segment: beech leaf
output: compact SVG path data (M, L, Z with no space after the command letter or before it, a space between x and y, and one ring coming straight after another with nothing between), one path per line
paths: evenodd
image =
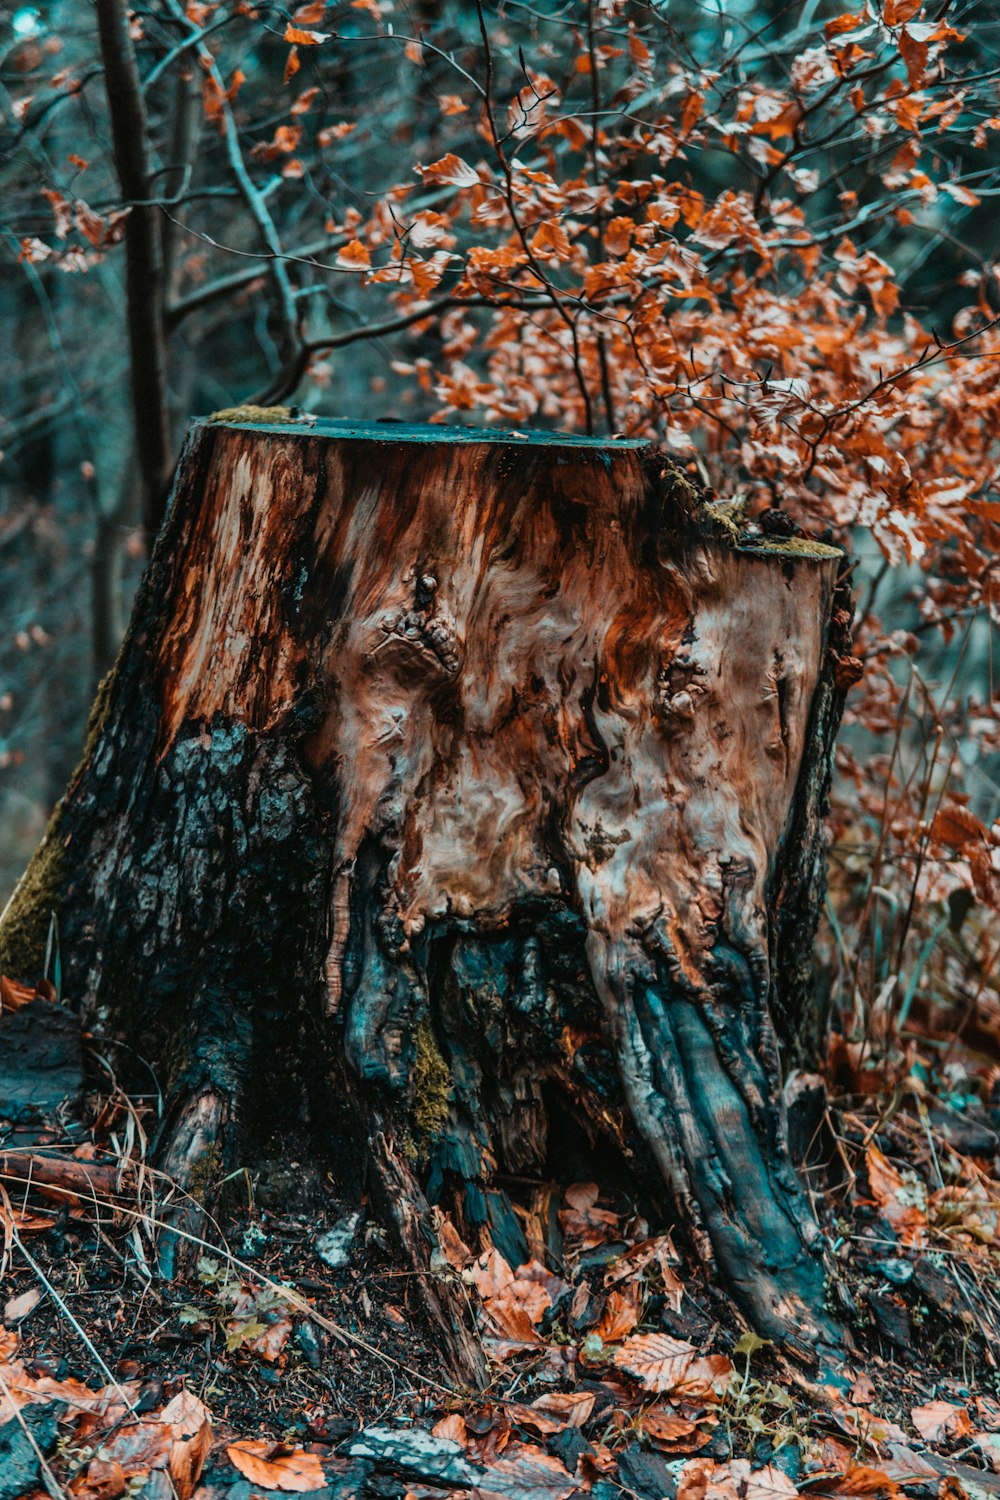
M663 1334L641 1334L628 1339L612 1356L615 1365L641 1382L647 1389L659 1392L669 1392L679 1384L696 1354L695 1346Z
M289 1448L266 1440L242 1439L228 1446L226 1450L230 1460L240 1473L253 1484L272 1490L305 1493L325 1487L326 1481L319 1458L300 1448Z
M450 153L437 161L418 169L422 174L425 183L451 185L464 188L478 185L480 181L479 175L472 166L459 156Z

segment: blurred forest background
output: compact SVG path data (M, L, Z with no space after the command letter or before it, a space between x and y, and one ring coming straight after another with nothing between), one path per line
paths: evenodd
M953 1099L996 1100L1000 1010L996 979L1000 757L991 651L996 620L1000 134L1000 5L896 0L841 12L842 1L510 0L362 0L294 6L233 0L150 0L128 13L108 0L17 0L0 12L0 388L0 899L10 893L76 763L95 686L113 661L155 524L158 475L177 453L189 417L244 402L290 401L315 414L648 433L700 482L756 513L775 508L846 545L855 562L859 680L850 697L835 786L826 972L844 1021L843 1062L858 1087L914 1075L906 1028L916 1025L937 1048ZM979 1052L975 1079L952 1061L957 1032ZM130 391L130 362L145 369L145 409Z

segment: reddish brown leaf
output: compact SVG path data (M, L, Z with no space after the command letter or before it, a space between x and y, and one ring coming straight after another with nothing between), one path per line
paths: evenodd
M581 1428L586 1424L593 1412L596 1398L592 1392L576 1391L564 1393L555 1392L547 1393L537 1398L532 1404L532 1409L553 1417L565 1427Z
M352 240L339 249L337 256L337 264L353 269L367 269L370 265L370 253L367 247L359 240Z
M287 42L302 46L311 46L318 45L329 39L329 33L322 32L295 26L288 24L282 38Z
M480 178L475 169L457 155L451 153L420 169L425 183L435 183L451 185L462 188L480 185Z
M886 26L893 27L910 20L917 15L921 8L923 0L886 0L883 10L883 20Z
M943 1400L936 1400L922 1406L913 1408L910 1415L915 1429L927 1442L938 1443L946 1440L966 1437L972 1430L973 1424L965 1407L955 1405Z
M692 1345L672 1338L665 1334L643 1334L628 1339L612 1356L615 1365L638 1380L648 1389L664 1393L675 1389L682 1380L696 1353Z
M226 1451L232 1464L253 1484L272 1490L303 1493L323 1488L326 1482L319 1458L300 1448L288 1448L281 1444L258 1439L242 1439L228 1446Z

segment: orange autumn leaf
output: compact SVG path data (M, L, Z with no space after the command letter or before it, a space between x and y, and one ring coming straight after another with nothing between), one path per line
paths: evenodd
M607 251L614 255L625 255L630 247L635 228L633 220L627 216L615 216L606 226L604 232L604 241Z
M957 182L946 182L939 185L942 191L964 206L971 207L977 206L981 201L980 197L970 189Z
M710 1478L717 1467L711 1459L693 1459L683 1465L678 1478L676 1500L705 1500Z
M318 86L314 86L301 93L291 106L290 111L291 115L296 117L307 113L311 107L319 91Z
M596 1397L593 1392L577 1391L568 1393L552 1392L546 1393L532 1401L532 1409L554 1418L564 1428L582 1428L590 1418L594 1410Z
M682 1417L665 1406L657 1406L643 1413L640 1422L642 1435L655 1446L667 1450L678 1445L683 1441L684 1446L688 1448L701 1444L691 1441L693 1435L697 1433L697 1424L688 1418ZM708 1441L708 1433L701 1437L701 1442Z
M687 97L682 110L680 126L680 133L682 137L686 137L700 118L704 104L703 94L693 90Z
M895 1229L903 1244L913 1245L922 1243L926 1236L927 1220L925 1209L918 1200L921 1196L918 1185L904 1182L902 1175L875 1145L869 1145L866 1154L869 1182L872 1194L887 1221Z
M916 1431L928 1442L937 1443L947 1439L965 1438L972 1430L973 1425L966 1408L943 1400L936 1400L911 1410L911 1420Z
M370 253L367 247L359 240L352 240L338 250L337 259L337 264L353 269L367 269L370 265Z
M426 298L437 286L451 257L448 252L437 252L427 260L410 259L408 263L415 290L421 298Z
M813 1489L814 1494L830 1497L830 1500L837 1500L841 1497L864 1497L868 1500L901 1500L903 1493L892 1479L880 1469L870 1466L851 1464L838 1476L823 1483L822 1488Z
M613 1364L641 1382L649 1390L666 1393L674 1389L682 1380L696 1353L694 1346L664 1334L642 1334L629 1339L613 1354Z
M620 1291L614 1290L609 1293L604 1309L594 1331L605 1344L619 1342L632 1332L638 1322L641 1298L640 1287L636 1281L627 1285Z
M207 120L217 123L221 120L224 105L234 100L246 78L242 70L236 69L228 87L223 89L211 73L207 73L203 81L202 92L203 111Z
M458 1413L450 1413L435 1423L432 1429L433 1436L456 1442L465 1447L468 1435L465 1419Z
M422 175L425 183L448 185L464 188L478 185L480 181L478 173L462 158L452 152L432 163L418 168Z
M17 1011L37 998L55 998L52 996L43 994L39 987L21 984L5 975L0 975L0 1009L7 1011Z
M941 843L949 845L958 850L964 849L968 844L986 839L986 828L979 818L961 804L952 802L947 806L938 809L931 826L932 837Z
M212 1425L209 1411L199 1398L187 1390L181 1390L159 1414L159 1421L171 1429L172 1440L168 1461L168 1468L178 1500L191 1500L212 1442Z
M228 1446L226 1451L230 1460L240 1473L253 1484L271 1490L305 1493L325 1487L326 1481L319 1458L300 1448L289 1448L282 1444L260 1439L242 1439Z
M318 45L329 39L330 34L288 24L282 38L287 42L302 46L311 46Z
M674 1391L686 1399L701 1401L716 1400L722 1396L730 1383L734 1367L728 1356L721 1354L712 1354L694 1358L680 1377Z
M506 1496L513 1500L522 1497L533 1500L566 1500L578 1490L576 1481L561 1462L538 1448L518 1445L516 1449L508 1449L504 1457L489 1467L488 1478L482 1485L483 1492L490 1495Z
M900 54L904 62L911 87L919 87L925 71L929 54L929 44L925 41L916 40L904 27L900 34L898 43Z
M883 10L882 18L886 26L893 27L910 20L917 15L921 8L923 0L886 0Z
M825 35L829 39L850 31L863 25L865 21L865 15L863 11L859 14L846 13L825 23L824 27Z
M283 155L291 155L300 141L302 134L302 126L284 124L277 126L271 142L260 142L254 146L252 154L261 160L267 162L272 161Z
M755 1469L747 1477L745 1488L740 1486L745 1500L786 1500L786 1496L798 1496L799 1487L782 1469L778 1469L777 1464L766 1464L762 1469ZM738 1464L733 1464L733 1470L738 1469Z
M629 54L633 63L641 69L647 69L652 61L652 53L644 41L634 33L629 36Z
M541 223L530 241L530 247L534 255L545 258L551 258L562 261L569 259L571 252L570 243L566 232L557 220L549 219Z

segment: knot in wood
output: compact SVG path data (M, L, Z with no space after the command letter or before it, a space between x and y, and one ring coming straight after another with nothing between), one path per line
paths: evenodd
M705 695L708 689L702 680L706 675L705 669L690 658L672 656L661 661L656 687L656 708L661 719L667 721L685 721L693 718L698 700Z
M376 658L385 653L396 656L402 666L420 665L426 670L452 677L459 671L462 655L457 629L453 617L430 596L425 608L417 606L387 613L378 621L383 638L374 646L371 656Z

